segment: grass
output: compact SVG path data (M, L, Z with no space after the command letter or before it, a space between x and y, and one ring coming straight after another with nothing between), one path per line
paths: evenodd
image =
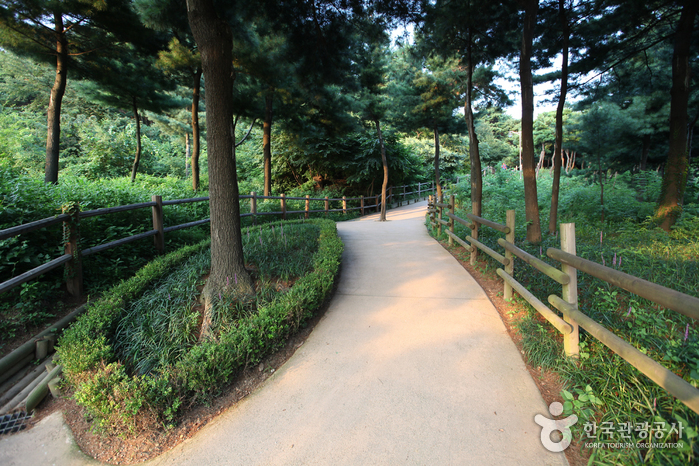
M607 448L590 450L590 464L692 464L699 458L699 416L630 365L581 328L580 337L580 360L573 362L564 357L561 336L528 305L528 313L516 323L529 364L552 369L561 375L567 389L561 394L566 416L574 413L584 420L573 427L574 439L590 442L620 442L619 434L610 438L588 438L585 428L606 423L613 425L655 426L652 433L657 443L682 441L682 448ZM669 234L657 229L650 217L659 186L659 177L652 173L639 174L645 179L641 193L630 173L609 179L606 188L605 222L601 221L602 208L599 197L599 186L593 183L589 173L562 178L559 218L563 221L576 223L577 252L579 256L697 297L699 285L699 204L687 204L676 228ZM579 307L581 311L693 385L699 387L699 334L695 321L588 275L578 273ZM516 242L519 247L557 267L561 266L545 256L548 247L560 248L558 236L545 233L541 246L526 243L522 183L517 172L498 171L484 178L483 217L504 224L506 210L515 209L517 219ZM515 278L543 301L551 294L561 295L561 286L518 260L515 266ZM539 176L538 188L542 225L545 230L550 202L550 177L545 172ZM456 212L462 217L470 208L468 179L453 190L463 207ZM478 239L497 251L503 250L495 242L502 234L483 226ZM643 429L631 431L632 443L642 441ZM487 262L486 270L502 266L482 253ZM456 232L462 237L471 232L457 223ZM681 440L677 429L671 432L670 425L683 425ZM697 190L694 181L692 194L684 199L696 199Z
M198 288L205 284L203 277L211 266L210 249L205 249L188 260L179 268L159 281L154 287L129 305L129 309L119 323L112 339L112 345L119 358L126 363L128 371L142 376L173 364L197 342L200 311L197 307ZM286 225L282 224L247 229L243 237L243 252L247 263L254 268L259 279L255 298L251 299L230 295L220 295L218 301L214 303L213 327L215 334L235 326L239 319L256 313L258 308L268 305L280 296L289 287L279 288L278 281L288 282L308 273L312 266L312 257L318 247L320 228L311 224L292 224ZM237 277L232 277L230 282L237 281Z

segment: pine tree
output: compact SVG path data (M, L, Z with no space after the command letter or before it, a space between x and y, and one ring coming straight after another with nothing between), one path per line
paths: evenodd
M480 65L491 63L499 58L514 53L513 31L517 20L516 10L512 2L494 2L475 0L459 2L438 0L427 8L423 30L424 47L444 56L458 56L465 77L462 91L463 97L464 115L468 129L469 139L469 153L471 172L471 200L474 214L481 216L482 184L480 150L474 115L474 102L484 94L483 89L493 86L492 81L486 83L481 80L479 90L473 77Z

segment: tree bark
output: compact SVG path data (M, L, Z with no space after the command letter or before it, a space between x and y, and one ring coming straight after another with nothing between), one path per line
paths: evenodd
M378 138L379 138L383 170L383 179L381 191L381 200L380 221L386 221L386 193L388 185L388 177L389 173L386 154L384 142L380 126L380 121L376 117L375 122Z
M211 270L203 294L206 305L205 325L211 314L211 303L218 293L228 291L250 294L254 292L253 283L244 266L240 220L239 193L236 170L235 151L234 137L231 133L231 117L233 109L232 35L229 24L218 17L212 0L186 0L189 23L201 55L203 72L207 88L207 105L206 114L209 180L211 247Z
M135 182L136 175L139 167L141 156L142 147L141 142L141 138L140 119L138 111L138 107L136 98L134 97L132 102L134 114L136 125L136 151L134 160L132 168L131 179L131 183Z
M435 157L434 161L435 181L435 185L438 203L442 201L442 189L440 179L439 156L440 149L439 134L437 126L434 126L434 141Z
M549 222L549 234L555 234L557 229L557 215L559 199L560 185L560 179L562 164L563 115L567 91L570 28L569 27L565 9L565 0L559 0L559 17L562 29L562 57L561 80L561 89L555 119L555 142L553 160L553 172L551 204Z
M655 216L660 220L660 227L668 233L682 213L682 200L684 196L688 172L688 154L687 139L688 107L690 75L691 68L689 63L692 32L699 5L695 0L686 0L684 4L675 37L672 65L671 107L670 114L670 137L668 157L662 183L661 192Z
M527 223L526 240L532 243L540 243L542 239L540 224L537 194L536 173L534 159L533 126L533 116L534 102L531 63L532 46L538 8L538 0L522 0L525 12L520 61L520 72L522 111L521 131L522 157L522 166L525 196L525 216Z
M467 54L468 61L467 74L467 85L466 100L464 106L464 111L467 123L469 138L469 155L471 167L471 196L472 212L476 215L480 217L482 213L482 181L481 162L479 150L479 143L476 132L472 108L472 90L473 86L472 77L473 73L472 50L472 33L469 27L469 38Z
M200 172L199 168L200 146L200 131L198 113L199 113L200 93L202 69L198 67L193 74L193 92L191 114L192 138L193 140L191 158L192 178L192 186L194 191L198 191L200 188Z
M545 159L546 152L545 149L545 143L542 143L542 148L536 170L538 175L539 171L543 168Z
M51 90L49 104L47 114L47 134L46 151L45 174L45 183L58 183L60 139L60 120L62 100L65 93L67 82L67 71L68 45L66 37L62 15L61 11L54 11L54 29L56 37L56 53L57 61L55 81Z
M189 172L191 157L190 141L189 132L185 132L185 178L188 176Z
M271 92L265 96L265 118L263 124L263 148L264 170L264 196L271 196L271 132L273 116L273 96Z

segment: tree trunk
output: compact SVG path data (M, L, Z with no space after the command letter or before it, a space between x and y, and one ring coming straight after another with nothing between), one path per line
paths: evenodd
M469 138L469 155L471 167L471 196L472 212L479 217L482 215L482 180L481 163L479 149L479 143L476 132L472 108L472 90L473 86L472 77L473 72L472 53L472 33L469 27L469 38L467 54L468 59L466 100L464 106L464 112L467 123Z
M133 107L134 115L136 123L136 152L132 168L131 179L131 183L135 182L136 175L139 167L141 156L142 147L141 144L141 140L140 119L138 111L137 101L135 97L133 99Z
M189 132L185 132L185 178L188 176L189 172L190 162L191 158L191 154Z
M603 173L601 166L601 156L598 156L598 169L599 173L600 193L601 218L602 229L604 227L605 214L604 197L604 182L606 177ZM598 153L600 152L598 149Z
M186 0L189 23L201 55L203 72L207 88L207 107L206 112L209 182L211 246L211 270L203 294L206 309L202 333L204 337L210 323L212 302L219 293L229 291L249 294L254 293L253 283L244 266L240 220L239 194L236 170L235 151L234 137L231 133L231 117L233 113L232 44L232 34L228 23L218 17L212 0Z
M688 159L687 163L688 167L691 166L692 154L693 137L694 129L699 118L699 112L698 112L688 126L688 135L687 139L688 155L687 159Z
M194 191L198 191L200 188L200 172L199 167L200 145L200 131L198 114L199 112L200 93L202 69L198 67L194 73L193 82L193 92L191 114L191 119L193 146L191 156L192 180L192 186Z
M690 67L689 60L693 26L699 5L695 0L686 0L684 4L675 37L672 65L672 77L670 123L670 140L668 157L662 183L661 191L656 216L660 221L660 227L668 233L682 213L682 200L684 196L688 172L688 155L687 140L688 106L690 75Z
M442 199L442 189L440 179L439 156L440 143L439 140L439 134L437 126L434 126L434 143L435 157L434 162L435 180L435 184L437 199L440 203Z
M539 171L543 168L545 159L546 152L545 149L545 143L542 143L542 148L537 166L536 170L538 175Z
M549 234L555 234L557 230L557 214L559 199L561 168L562 164L563 114L567 92L568 65L569 53L569 40L570 30L565 9L565 0L559 0L559 18L561 23L563 40L562 49L561 88L555 119L555 140L553 160L553 169L552 192L549 225Z
M377 133L379 140L382 160L383 170L383 179L381 191L381 200L380 221L386 221L386 192L388 185L388 177L389 173L386 154L384 142L381 131L380 126L380 121L376 117L375 122Z
M45 183L57 183L58 179L59 163L60 135L60 120L62 100L65 93L67 82L67 71L68 45L65 33L62 15L59 11L54 11L54 29L56 37L56 51L57 61L55 81L51 90L49 104L47 114L47 139L46 146Z
M265 96L265 118L263 124L263 148L264 170L264 196L271 196L271 132L273 116L273 96L271 92Z
M523 0L525 12L520 63L521 98L522 102L521 140L522 148L522 166L524 182L525 200L525 214L527 225L526 240L532 243L540 243L542 239L540 224L537 194L536 173L534 159L533 128L533 118L534 102L531 63L532 44L538 9L538 0Z

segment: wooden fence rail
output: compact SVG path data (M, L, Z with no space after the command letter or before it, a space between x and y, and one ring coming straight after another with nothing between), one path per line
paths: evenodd
M148 202L83 211L79 211L79 205L67 206L62 214L52 217L0 230L0 240L9 238L57 224L63 223L64 254L52 260L4 282L0 283L0 293L10 290L61 266L65 266L68 291L75 296L83 295L81 258L95 254L152 236L154 237L154 246L159 253L164 251L164 234L205 224L211 221L208 218L177 225L165 227L163 219L163 206L209 201L210 197L200 197L184 199L162 200L161 196L152 196L152 200ZM382 196L329 198L296 197L276 196L260 196L253 192L248 195L239 196L240 200L250 200L250 212L241 213L240 217L275 215L280 215L284 220L290 215L305 215L306 219L313 213L322 213L326 214L340 212L344 214L359 210L363 216L368 209L374 208L379 212ZM151 230L85 249L79 250L79 224L81 219L135 210L145 208L152 208L152 226ZM419 199L434 191L434 183L420 183L416 185L407 185L388 188L387 204L410 202L408 196L416 194L415 199ZM280 201L280 211L262 212L258 211L257 200L273 200ZM288 201L305 201L305 210L288 210ZM324 203L324 209L311 209L311 201ZM330 202L342 202L342 208L330 208ZM402 191L394 201L394 188ZM359 206L348 206L348 202L358 202ZM407 188L416 187L416 190L408 192ZM374 203L367 204L368 199Z
M512 288L563 335L564 351L568 357L577 358L579 354L579 326L583 327L587 332L640 371L699 415L699 390L592 319L578 310L577 272L581 271L691 318L699 321L699 298L682 293L576 256L575 224L560 224L561 249L550 248L546 251L548 257L561 263L561 270L536 258L514 244L514 210L507 211L507 223L503 225L469 214L464 214L472 223L454 214L454 195L448 204L441 199L437 200L430 196L428 205L429 225L440 234L442 225L447 222L451 230L447 232L450 244L455 241L469 251L481 250L505 265L505 270L498 268L496 273L503 279L505 300L512 299ZM513 278L514 262L515 257L558 283L562 286L561 297L554 295L548 296L548 301L562 316L547 306ZM499 238L497 242L505 251L505 257L468 235L464 240L454 233L454 222L458 222L474 231L479 223L506 234L506 238ZM451 222L440 221L444 209L450 209L447 215Z

